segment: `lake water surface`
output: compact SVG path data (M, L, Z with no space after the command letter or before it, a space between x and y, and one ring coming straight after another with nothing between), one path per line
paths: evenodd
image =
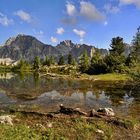
M135 90L130 86L125 85L124 83L116 82L107 82L95 81L95 82L87 80L72 80L56 78L48 78L44 76L40 76L39 74L16 74L8 73L6 74L0 74L0 107L9 107L13 106L22 108L35 110L45 112L58 110L60 104L64 104L65 106L77 108L81 108L85 111L88 111L93 108L97 109L101 107L109 107L113 108L116 113L121 116L130 117L135 117L140 118L140 90Z

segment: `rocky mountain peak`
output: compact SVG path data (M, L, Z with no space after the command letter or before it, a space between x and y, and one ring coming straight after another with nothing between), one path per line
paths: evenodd
M7 40L6 41L4 44L6 46L8 46L13 43L16 39L15 37L11 37Z
M36 56L40 57L42 61L43 60L47 57L45 56L52 56L57 59L58 59L60 55L62 55L66 57L70 53L72 54L74 58L78 58L85 50L86 49L89 56L92 56L94 53L96 51L94 46L91 46L83 44L75 44L70 40L66 40L61 42L56 46L54 47L50 45L45 44L40 41L34 37L29 35L20 34L15 37L12 37L7 40L4 45L0 47L0 58L9 58L13 60L18 60L22 58L28 61L33 61ZM103 54L106 54L106 50L105 50Z
M75 44L74 43L73 44L71 40L66 40L61 42L60 41L60 45L67 46L67 47L71 47Z
M17 44L15 43L23 41L26 42L28 40L32 41L33 40L36 38L34 37L28 35L20 34L19 34L15 37L11 37L5 42L4 46L12 46L12 44ZM37 40L38 39L36 39L36 40Z

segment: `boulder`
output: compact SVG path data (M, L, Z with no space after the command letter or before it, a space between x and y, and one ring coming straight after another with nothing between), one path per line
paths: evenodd
M13 125L13 121L12 123L13 119L13 116L9 115L3 115L5 116L0 116L0 123L3 124Z
M107 116L113 117L114 115L115 117L115 114L112 108L100 108L96 111L102 113L103 113Z

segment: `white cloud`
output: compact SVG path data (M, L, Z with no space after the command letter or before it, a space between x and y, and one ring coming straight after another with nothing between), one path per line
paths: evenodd
M73 32L81 38L81 39L85 36L86 32L82 30L74 29L73 28Z
M79 17L83 18L87 20L94 21L104 21L106 18L105 14L101 12L97 9L95 5L90 2L88 2L84 0L83 0L80 2L80 6L78 7L77 7L73 4L69 2L67 2L66 7L66 9L67 17L63 18L62 21L63 23L67 25L71 25L75 24L79 21L78 19Z
M140 8L140 0L119 0L120 2L120 4L124 5L128 5L132 4L139 8Z
M29 21L30 23L32 19L30 14L22 10L19 10L16 12L15 13L16 16L20 17L20 19L29 23Z
M51 42L53 43L57 43L58 41L58 39L54 37L51 37Z
M76 12L77 14L76 7L74 5L68 2L66 5L67 14L70 16L75 16Z
M67 25L72 25L77 23L77 18L76 17L78 16L78 12L75 5L69 2L67 2L66 5L66 15L67 13L66 17L62 18L62 22Z
M105 15L102 14L95 6L96 5L91 4L93 3L83 1L81 2L80 3L80 14L84 17L89 20L96 21L103 21L105 19Z
M59 29L58 27L56 33L60 35L62 35L65 31L63 27L60 27Z
M13 19L9 19L7 16L2 13L0 13L0 24L4 26L8 26L14 23Z
M121 12L120 11L119 7L115 6L114 6L110 3L105 5L104 4L104 8L106 12L106 13L110 14L108 13L114 14L119 13L117 12Z

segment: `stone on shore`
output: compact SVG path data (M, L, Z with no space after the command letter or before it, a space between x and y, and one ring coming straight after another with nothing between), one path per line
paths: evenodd
M13 116L11 115L3 115L5 116L0 116L0 123L3 124L13 125L13 121L12 123L13 119Z
M115 114L112 108L100 108L96 111L99 112L103 113L107 116L108 116L112 117L116 115Z

